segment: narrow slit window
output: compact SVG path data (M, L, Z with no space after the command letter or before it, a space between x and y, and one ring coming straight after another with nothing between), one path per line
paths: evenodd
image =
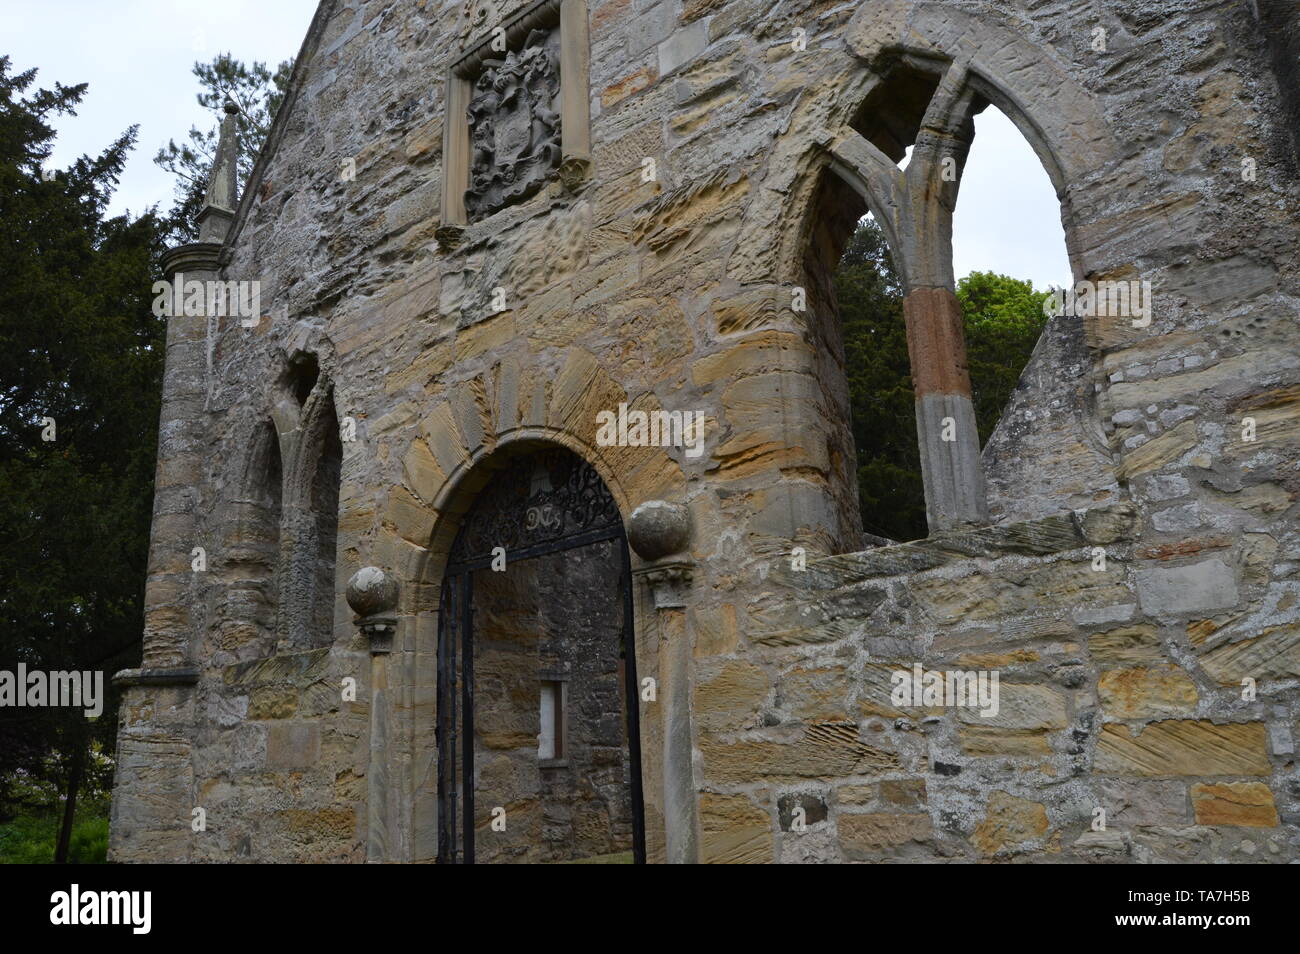
M541 682L540 705L540 725L538 759L544 761L556 761L565 759L565 723L566 687L564 681L554 680L545 680Z

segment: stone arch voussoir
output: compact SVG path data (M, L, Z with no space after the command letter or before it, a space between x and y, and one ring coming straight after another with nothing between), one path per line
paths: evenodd
M588 352L575 349L559 372L553 374L538 366L504 362L485 378L481 394L474 402L480 416L468 428L464 399L458 412L454 398L440 403L421 422L403 461L404 481L421 503L422 515L395 519L397 532L410 541L417 534L424 534L426 544L412 583L424 588L437 584L461 519L492 474L518 455L549 446L564 447L592 465L611 491L625 520L640 502L661 497L680 499L685 494L685 477L679 464L661 447L600 447L596 440L596 412L615 409L623 401L633 408L654 409L659 405L652 395L643 395L631 401Z

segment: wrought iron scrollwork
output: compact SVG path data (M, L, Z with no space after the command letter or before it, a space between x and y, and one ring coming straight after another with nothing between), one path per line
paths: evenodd
M622 531L622 517L616 502L593 467L569 451L558 449L525 457L495 475L482 490L470 512L466 516L450 553L450 565L456 567L490 559L495 547L504 547L508 555L540 548L562 549L568 544L607 532L612 536Z

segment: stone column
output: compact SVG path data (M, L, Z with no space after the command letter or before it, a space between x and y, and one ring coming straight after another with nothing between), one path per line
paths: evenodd
M443 248L452 248L458 243L467 220L464 193L469 184L470 154L470 138L466 113L472 93L471 82L459 76L454 69L448 71L445 89L446 103L444 124L440 222L436 237Z
M389 662L396 626L395 611L398 598L398 584L395 578L381 569L367 566L357 571L349 581L346 593L348 604L358 615L356 625L369 640L371 657L371 688L367 815L367 862L374 863L393 861L390 823L392 790L389 774Z
M578 188L591 174L589 55L589 34L587 0L560 0L561 53L560 70L561 83L560 102L562 147L563 156L559 172L561 180L569 188Z
M209 316L184 314L185 286L218 280L224 243L235 214L237 191L236 106L227 102L209 186L197 221L200 241L169 250L162 259L169 301L154 500L145 594L142 667L117 672L113 682L123 688L111 825L112 860L185 861L192 845L189 825L194 801L191 741L194 730L194 688L200 675L194 661L201 636L193 609L202 603L200 578L192 567L193 549L202 546L210 566L217 540L204 539L199 498L209 437L206 406L209 360Z
M903 306L915 400L918 443L924 481L928 524L932 531L988 523L987 494L966 357L963 321L960 305L952 289L941 286L914 287L904 298Z
M659 632L659 702L663 722L662 779L667 861L671 863L698 863L700 839L697 786L694 769L694 729L692 709L693 671L692 641L685 610L691 584L693 563L685 553L690 535L689 515L684 507L653 500L635 509L629 521L629 543L646 564L634 571L634 577L646 583L652 592Z
M203 473L207 433L205 408L207 331L205 318L179 314L168 317L153 513L145 597L145 621L142 669L169 669L186 666L194 624L191 615L192 600L196 595L191 553L196 546L211 551L211 544L201 537L197 497ZM170 251L163 259L169 284L212 281L218 275L220 244L194 243ZM183 288L173 293L173 301L183 297Z
M197 218L199 241L170 250L162 260L170 291L153 515L145 599L144 670L185 668L192 652L191 641L195 636L190 610L194 576L191 553L196 546L210 552L213 544L201 538L196 502L206 454L206 404L208 364L208 316L184 314L185 286L217 280L221 269L220 254L233 217L237 186L236 107L228 102L205 203Z

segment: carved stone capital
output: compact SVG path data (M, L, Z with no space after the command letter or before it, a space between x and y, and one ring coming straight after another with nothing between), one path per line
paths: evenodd
M371 654L391 654L396 626L396 618L370 617L358 621L358 627L367 638L369 642L369 646Z
M693 562L684 560L666 560L637 569L633 574L642 579L651 589L656 609L685 608L693 577Z
M590 180L593 166L590 159L583 157L570 155L564 158L559 166L558 173L562 185L569 191L577 191Z
M179 246L166 251L162 257L162 268L170 281L177 273L203 273L205 277L210 274L214 275L221 268L220 257L222 247L220 243L206 242L196 242Z

